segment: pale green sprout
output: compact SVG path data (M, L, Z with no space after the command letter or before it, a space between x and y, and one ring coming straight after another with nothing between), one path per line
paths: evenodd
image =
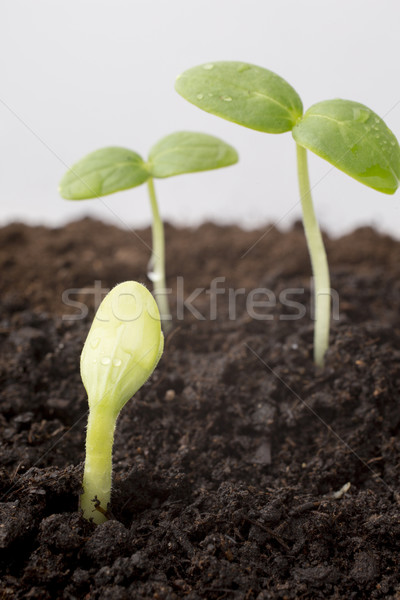
M250 64L238 62L216 62L201 65L188 70L177 78L175 89L187 100L205 111L254 130L270 133L282 133L291 131L297 147L298 177L305 232L313 270L315 303L314 362L322 367L329 340L330 315L331 307L329 271L325 249L313 206L307 163L306 149L310 150L360 182L383 193L392 194L397 190L400 178L400 149L397 139L380 117L367 107L357 102L337 99L320 102L314 105L304 114L302 102L296 91L282 78L269 70Z
M165 137L152 147L146 163L138 153L119 147L107 147L91 153L75 164L63 177L59 186L60 195L65 199L78 200L97 198L120 191L136 187L147 182L149 196L153 219L152 226L152 254L149 264L148 275L153 283L154 293L161 313L164 331L169 331L171 318L168 300L166 295L164 227L159 213L154 184L154 178L165 178L181 174L198 172L216 169L232 165L238 161L238 156L234 148L217 138L206 134L193 132L176 132Z
M84 517L99 524L107 520L106 512L110 500L112 480L112 450L115 427L118 415L125 404L142 386L150 376L158 363L163 351L164 341L158 307L151 293L140 283L128 281L115 286L103 300L98 309L84 345L81 356L81 377L88 395L89 412L86 441L86 453L82 492L80 504Z

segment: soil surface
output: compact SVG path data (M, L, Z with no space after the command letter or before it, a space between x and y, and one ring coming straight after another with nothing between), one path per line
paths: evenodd
M399 551L400 547L400 243L366 228L338 240L326 240L334 288L341 302L331 329L331 343L323 370L314 367L312 357L313 322L310 313L310 265L301 225L284 234L273 228L250 232L207 224L195 230L166 227L168 285L172 287L173 328L166 339L164 356L152 377L122 411L118 422L114 447L114 483L109 522L97 527L83 519L78 510L83 465L87 400L79 373L79 356L101 291L129 278L145 283L151 236L149 230L131 232L86 219L57 230L16 224L0 229L0 383L0 514L1 599L37 598L46 599L266 600L271 599L400 599Z

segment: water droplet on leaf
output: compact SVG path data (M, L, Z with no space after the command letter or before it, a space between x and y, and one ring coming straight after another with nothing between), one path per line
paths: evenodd
M353 107L353 117L356 121L360 122L364 122L367 121L370 116L370 110L359 107L355 107L354 109Z
M110 364L111 363L111 359L108 357L103 357L101 360L101 364L105 366Z
M205 64L203 67L204 70L212 70L214 68L214 64L210 63L209 64Z
M97 348L100 342L100 338L96 338L92 340L90 345L91 345L92 348L95 349Z
M222 96L222 100L226 102L230 102L232 101L232 97L228 96Z
M113 364L115 367L119 367L122 363L121 359L117 359L117 358L113 360Z
M196 95L198 96L196 96L198 100L202 100L204 98L204 94L200 93L198 94Z

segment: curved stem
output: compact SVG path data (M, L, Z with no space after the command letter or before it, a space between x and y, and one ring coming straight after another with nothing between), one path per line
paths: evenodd
M93 519L94 523L99 524L105 522L107 518L104 513L107 509L111 495L112 473L112 450L116 420L116 417L101 409L92 408L89 413L86 440L86 454L83 481L83 493L80 499L80 506L86 519ZM95 507L99 505L100 511Z
M329 335L331 303L330 290L330 278L326 253L320 229L315 214L312 199L308 170L306 149L296 143L297 151L298 177L302 208L304 228L313 271L314 281L315 313L314 346L314 361L319 367L324 365L324 356L329 344Z
M168 298L166 294L165 267L165 249L164 230L163 223L160 217L154 186L153 178L148 178L148 189L153 217L152 226L152 254L149 265L148 277L153 283L154 295L160 311L163 328L165 333L171 329L171 316L169 306Z

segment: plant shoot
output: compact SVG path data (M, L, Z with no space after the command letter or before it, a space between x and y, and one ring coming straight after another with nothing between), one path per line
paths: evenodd
M106 513L110 499L112 479L112 450L116 421L121 410L126 403L142 386L150 376L158 363L163 351L164 338L161 329L160 314L156 303L150 292L143 285L129 280L114 287L100 304L89 332L81 354L81 376L88 396L89 412L86 441L86 453L83 482L83 493L80 500L80 504L84 517L99 524L107 520Z
M154 178L165 178L181 174L205 171L229 166L238 162L238 156L234 148L214 136L192 132L176 132L165 137L152 147L146 163L138 153L119 147L107 147L91 153L75 164L63 177L59 186L60 195L65 199L78 200L97 198L120 191L136 187L147 182L149 196L152 213L152 253L147 274L153 283L154 292L161 314L164 331L169 331L171 318L166 291L164 227L160 217L154 184Z
M266 133L282 133L291 131L297 147L298 178L305 233L313 270L315 302L314 361L318 366L322 366L329 341L330 313L330 277L325 249L313 206L307 163L306 150L310 150L360 182L380 192L392 194L397 190L400 178L400 148L397 139L379 116L363 104L347 100L337 99L320 102L314 105L303 114L303 103L296 91L283 79L269 70L250 64L238 62L217 62L200 65L186 71L176 79L176 90L187 100L205 111L246 127Z

